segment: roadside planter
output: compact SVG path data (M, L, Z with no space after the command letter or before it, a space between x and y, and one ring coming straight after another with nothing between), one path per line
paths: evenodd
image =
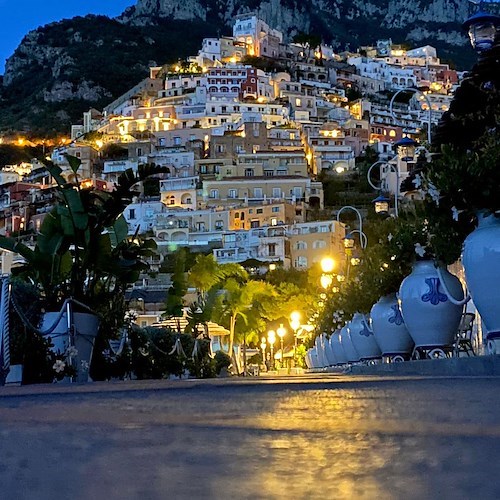
M413 341L404 322L395 293L380 298L378 302L373 305L370 313L372 330L376 341L384 357L389 361L402 361L406 359L411 355L414 345Z
M452 345L460 322L463 306L454 304L447 294L441 280L445 280L446 288L455 300L463 300L463 291L459 279L443 268L439 268L439 273L432 261L420 261L415 263L411 274L405 278L401 284L399 294L403 319L417 349L425 351L431 349L436 352L430 357L441 357L446 355L441 348L447 348Z
M338 363L337 358L331 344L331 337L334 335L332 334L329 339L325 337L324 342L325 346L326 354L328 361L329 366L334 366Z
M486 216L481 212L478 216L478 227L466 238L462 257L466 281L470 294L483 322L485 331L484 338L488 343L488 349L491 354L500 354L500 220L493 215Z
M355 313L348 327L351 340L361 360L370 360L379 359L382 353L375 339L373 332L368 327L367 322L363 314L359 313Z
M330 345L332 350L334 354L338 365L347 364L348 360L343 347L340 340L340 330L336 330L330 337Z
M349 363L354 363L360 361L360 357L353 344L351 338L349 334L348 327L349 323L342 328L339 335L341 344L344 350L347 359Z
M97 334L99 326L99 320L97 316L87 313L72 313L74 339L71 343L68 328L67 314L65 311L62 315L58 312L49 312L44 314L42 326L42 330L46 330L52 327L59 316L60 318L52 332L44 336L50 338L53 345L51 349L54 353L63 355L67 354L67 362L72 364L76 370L75 382L88 382L88 376L89 367L91 362L95 338Z

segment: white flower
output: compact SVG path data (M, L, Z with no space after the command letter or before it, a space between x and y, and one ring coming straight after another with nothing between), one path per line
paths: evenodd
M64 372L66 365L66 364L64 361L60 360L56 360L52 368L56 373L60 373Z
M392 233L389 233L387 237L387 239L390 243L391 242L394 236L393 237Z
M425 246L423 246L419 243L416 243L415 246L415 251L418 256L423 257L424 257L426 250Z
M70 346L66 349L65 356L68 357L74 357L78 355L78 351L75 346Z
M418 174L417 174L412 182L417 190L418 189L422 186L422 177Z
M439 206L439 201L441 196L440 191L436 188L437 187L430 182L429 181L427 193L435 203Z
M83 371L88 371L89 367L89 363L87 361L83 360L81 360L81 367Z
M451 209L452 213L452 216L454 221L458 221L459 215L462 211L463 210L458 210L454 205Z

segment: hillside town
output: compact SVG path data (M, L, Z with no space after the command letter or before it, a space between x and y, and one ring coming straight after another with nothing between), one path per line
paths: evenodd
M407 50L381 39L372 47L361 47L353 54L335 54L329 46L315 45L306 36L303 43L283 43L283 35L254 15L239 16L233 25L233 36L204 39L198 54L176 64L150 68L150 75L101 111L92 108L83 115L83 123L72 125L71 136L51 152L50 160L63 168L64 174L70 181L72 172L65 155L73 155L81 160L83 181L100 189L111 190L118 175L130 167L135 171L141 163L167 167L169 172L158 179L158 188L143 192L125 211L130 233L146 233L154 237L159 247L158 271L162 256L180 246L212 252L219 263L242 262L253 259L263 266L279 263L288 268L306 269L326 254L340 257L346 226L333 220L316 220L324 207L322 177L348 175L356 169L356 161L370 146L383 160L399 161L400 181L411 173L416 159L408 154L401 163L396 146L404 138L425 141L428 128L436 124L448 106L461 75L438 59L435 48L428 46ZM2 234L10 234L37 230L51 205L52 185L48 174L37 161L30 164L4 166L1 175ZM394 195L398 184L393 171L386 166L379 175L387 193ZM414 90L408 103L390 102L387 96L409 88ZM252 59L285 69L268 72L241 61Z

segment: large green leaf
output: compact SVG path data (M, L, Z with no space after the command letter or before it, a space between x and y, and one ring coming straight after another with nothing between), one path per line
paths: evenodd
M75 156L74 156L67 154L65 156L67 160L72 171L76 174L78 171L82 163L80 159Z
M128 234L128 225L124 216L120 215L113 225L110 231L112 244L114 246L116 246L127 238Z

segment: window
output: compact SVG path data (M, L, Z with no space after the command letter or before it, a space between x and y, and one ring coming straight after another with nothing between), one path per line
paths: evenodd
M275 218L271 218L271 226L277 226L278 222L279 221Z
M262 188L254 188L254 198L262 198L263 196L263 192Z
M244 173L245 177L253 177L254 175L254 169L250 168L246 168Z
M257 214L262 214L263 212L263 208L257 208L256 211Z
M272 197L275 198L280 198L281 196L281 188L277 187L279 188L273 188L272 191Z
M219 231L224 229L224 224L222 220L217 220L215 223L215 230L217 230Z
M211 189L209 197L212 199L218 199L219 197L219 191L216 189Z
M251 228L259 228L260 226L260 221L258 220L252 220L251 223Z
M270 177L274 176L274 171L272 170L264 170L264 176L266 177Z
M273 206L272 208L272 212L275 213L281 212L280 211L280 207L278 206Z
M142 148L137 148L137 156L142 156L143 152Z
M298 250L306 250L307 248L307 243L304 241L297 241L295 245L295 249Z
M238 198L238 190L236 189L229 189L228 194L228 198L234 199Z
M234 219L239 219L240 217L240 213L238 212L236 212L234 216L236 218Z
M300 268L307 267L307 258L303 256L300 256L296 258L294 262L296 268Z
M129 219L131 219L131 220L136 218L135 213L135 209L129 209Z
M207 167L207 165L200 165L200 173L202 174L206 174L208 170Z
M270 243L268 246L268 256L276 256L276 244L274 243Z
M177 136L176 135L173 139L174 146L175 145L181 145L181 137Z
M301 107L302 106L302 102L300 98L296 98L295 103L297 107Z
M313 249L321 249L326 247L326 242L322 240L317 240L313 242Z

